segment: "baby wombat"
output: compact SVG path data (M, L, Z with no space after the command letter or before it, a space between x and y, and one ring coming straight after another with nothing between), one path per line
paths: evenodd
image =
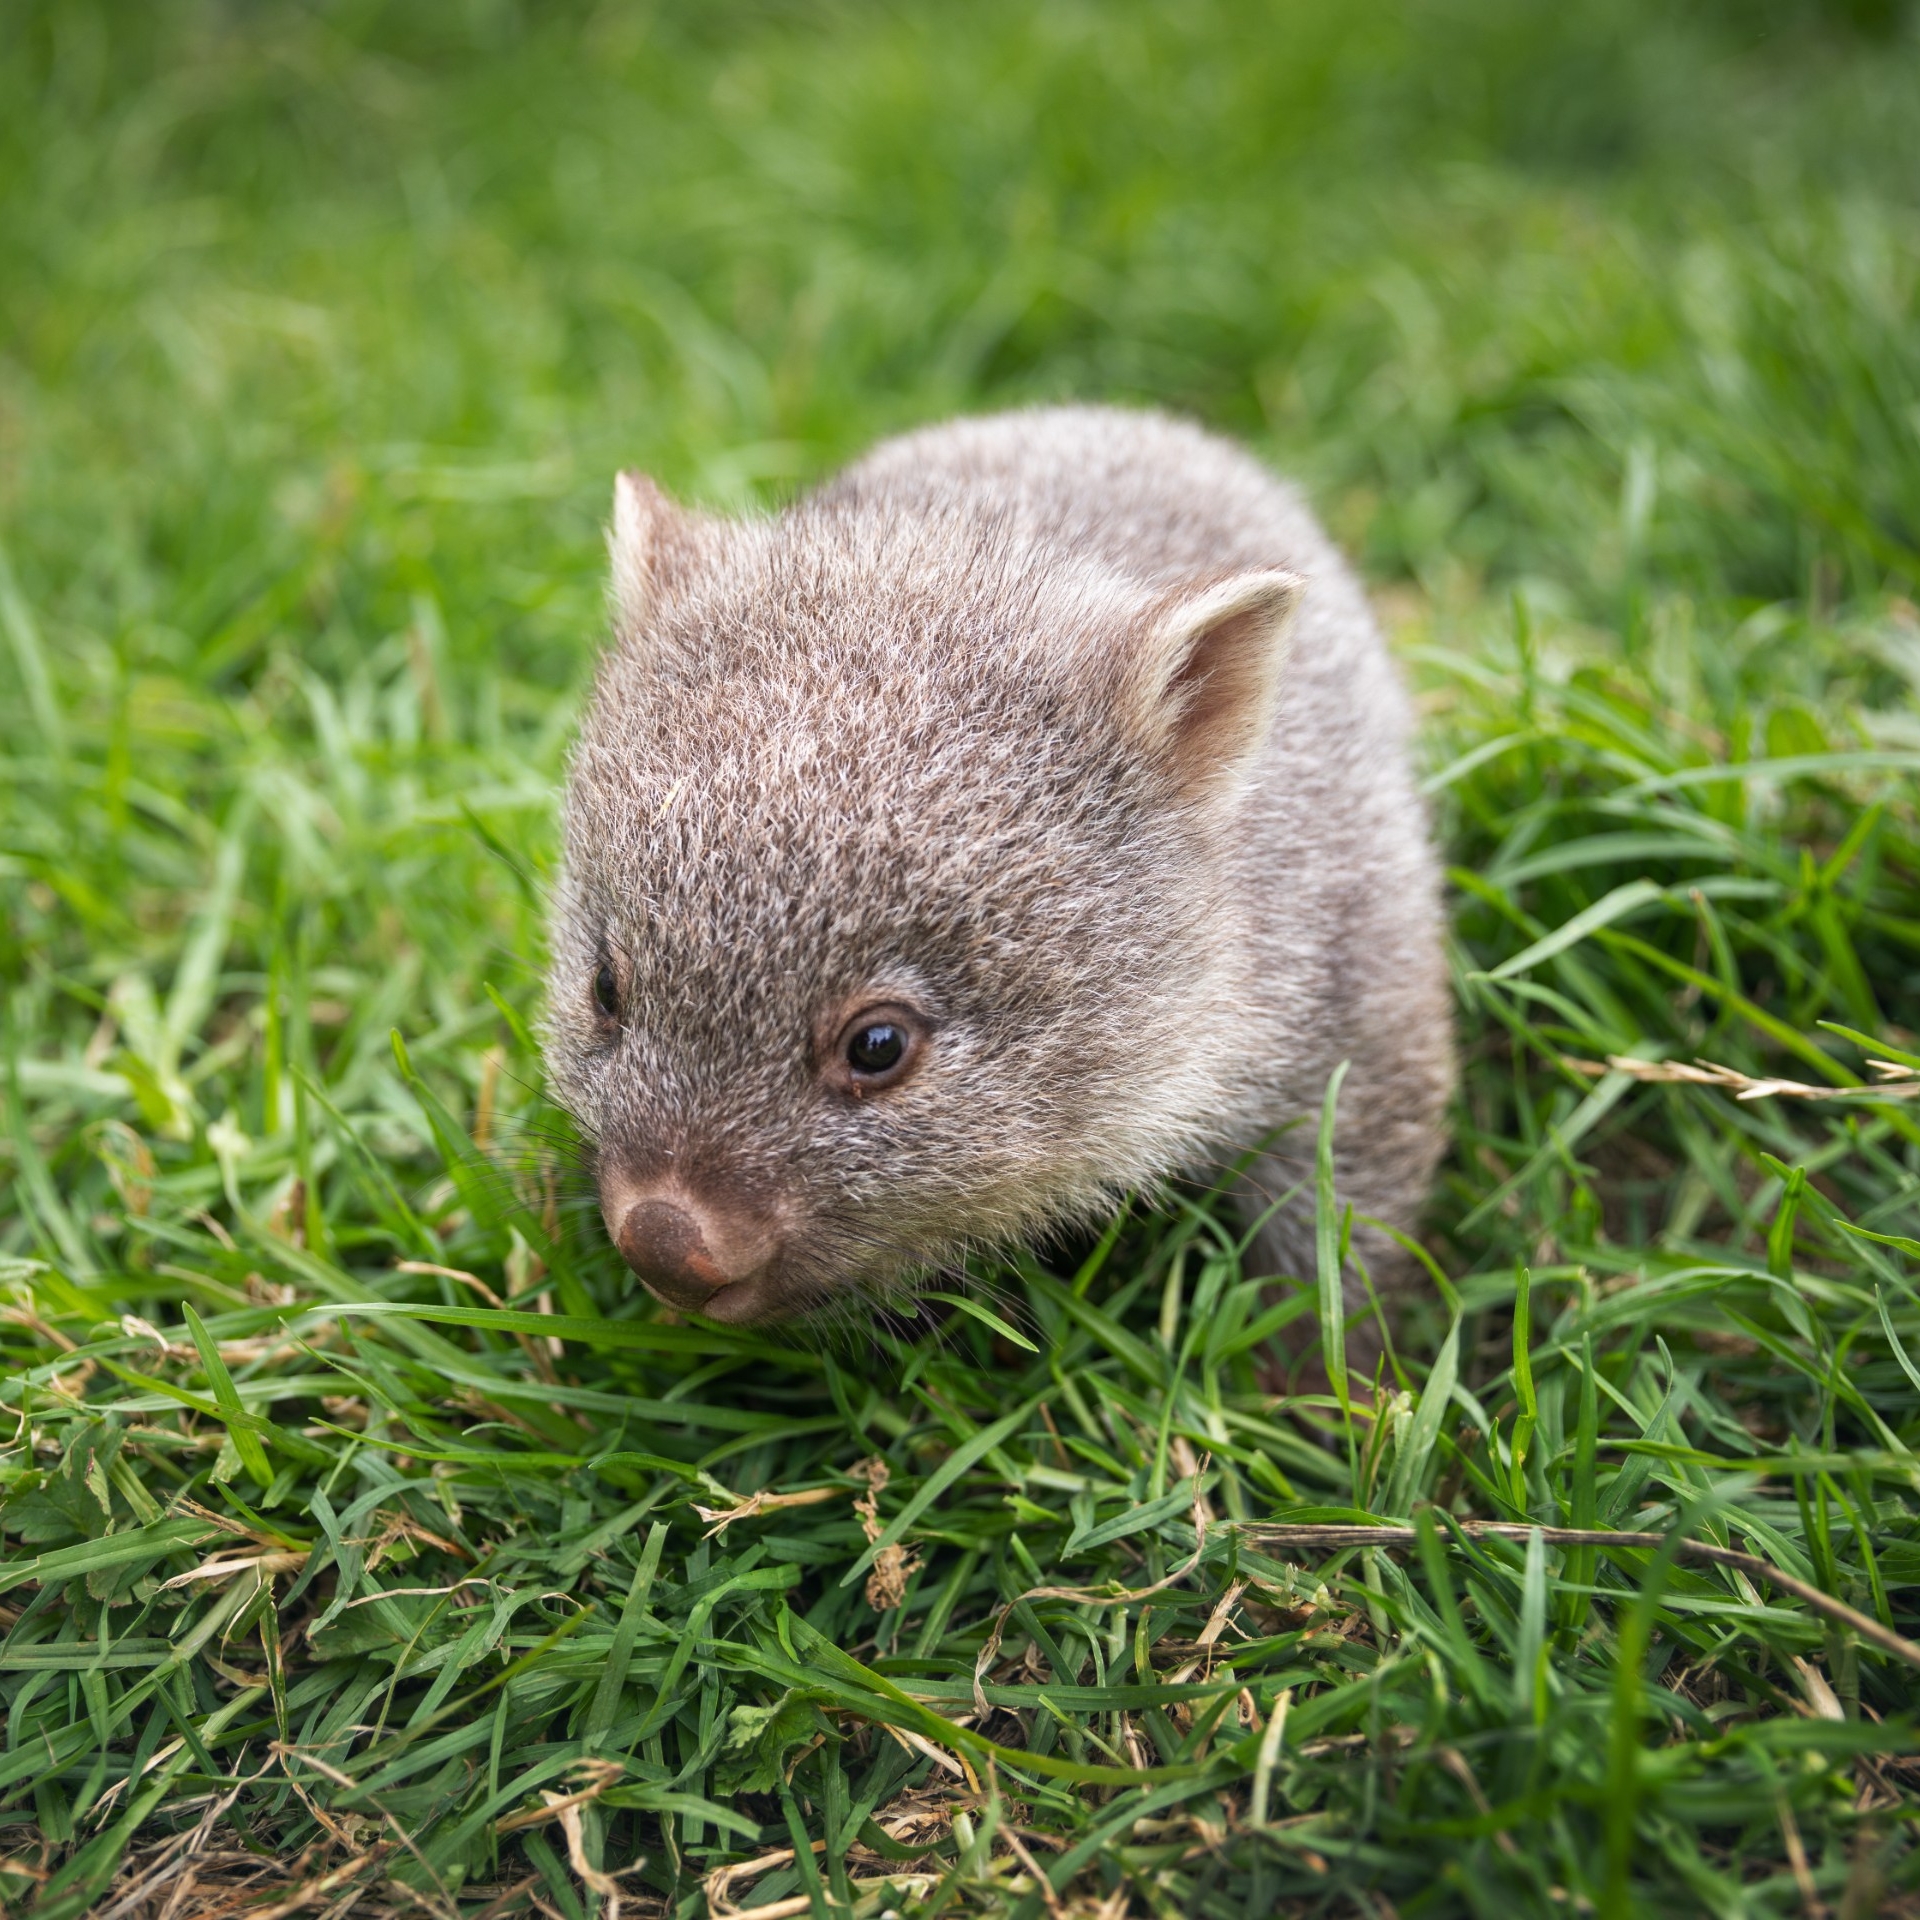
M1411 1228L1435 1166L1452 1067L1436 868L1407 758L1408 708L1359 587L1300 498L1233 446L1159 414L1066 407L960 421L894 439L771 520L721 521L674 506L644 477L620 476L610 537L616 627L570 771L546 1033L552 1085L590 1140L607 1231L656 1297L726 1322L757 1322L896 1287L975 1249L1108 1213L1126 1191L1254 1155L1244 1189L1255 1210L1303 1177L1329 1072L1348 1060L1336 1139L1340 1193L1362 1213ZM1253 1271L1313 1274L1311 1182L1264 1227ZM1354 1241L1379 1276L1393 1249L1364 1228Z

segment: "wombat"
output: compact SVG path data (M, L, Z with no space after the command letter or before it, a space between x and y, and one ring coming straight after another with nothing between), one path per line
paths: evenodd
M1437 1162L1453 1068L1437 870L1408 760L1409 710L1360 588L1299 496L1230 443L1156 413L1067 406L961 420L894 438L771 519L713 519L673 505L644 477L619 477L610 537L615 627L569 771L545 1038L552 1086L590 1144L604 1222L627 1262L659 1300L729 1323L755 1322L892 1295L976 1250L1108 1215L1127 1192L1250 1157L1243 1188L1255 1212L1311 1175L1317 1115L1331 1069L1348 1060L1336 1135L1338 1190L1361 1213L1411 1228ZM1313 1274L1311 1178L1260 1230L1253 1272ZM1400 1256L1364 1226L1353 1243L1383 1280Z

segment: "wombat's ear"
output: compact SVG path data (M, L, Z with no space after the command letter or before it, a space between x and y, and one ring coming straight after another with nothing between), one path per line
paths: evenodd
M683 570L699 545L700 517L674 504L650 477L628 469L617 474L608 543L612 594L617 627L624 638L639 630L677 570Z
M1298 576L1279 569L1239 573L1161 607L1148 621L1130 664L1124 698L1149 746L1191 798L1202 799L1231 790L1261 751L1269 735L1286 652L1287 628L1304 584Z

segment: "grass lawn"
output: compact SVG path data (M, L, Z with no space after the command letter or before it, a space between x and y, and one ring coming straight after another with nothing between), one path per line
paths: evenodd
M1895 0L1082 4L17 3L0 42L0 1900L48 1920L213 1915L989 1915L1920 1914L1920 369L1920 23ZM1307 1407L1264 1390L1261 1349L1317 1292L1242 1270L1232 1216L1195 1192L991 1276L1010 1328L959 1307L917 1341L738 1332L662 1319L609 1251L533 1042L556 786L602 623L599 526L619 464L725 508L773 501L888 430L960 409L1066 395L1156 401L1208 418L1300 476L1366 572L1424 706L1423 758L1449 863L1465 1086L1425 1241L1434 1268L1379 1381Z

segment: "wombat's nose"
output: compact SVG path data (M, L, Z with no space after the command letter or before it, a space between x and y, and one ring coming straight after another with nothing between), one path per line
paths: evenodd
M719 1290L752 1278L764 1268L773 1250L767 1235L743 1221L723 1220L683 1194L662 1195L656 1192L607 1209L613 1236L626 1262L656 1296L675 1306L701 1310Z
M700 1218L685 1208L665 1200L643 1200L630 1207L620 1225L617 1241L621 1252L634 1271L650 1284L675 1293L689 1292L698 1297L728 1283L729 1277L712 1258Z

